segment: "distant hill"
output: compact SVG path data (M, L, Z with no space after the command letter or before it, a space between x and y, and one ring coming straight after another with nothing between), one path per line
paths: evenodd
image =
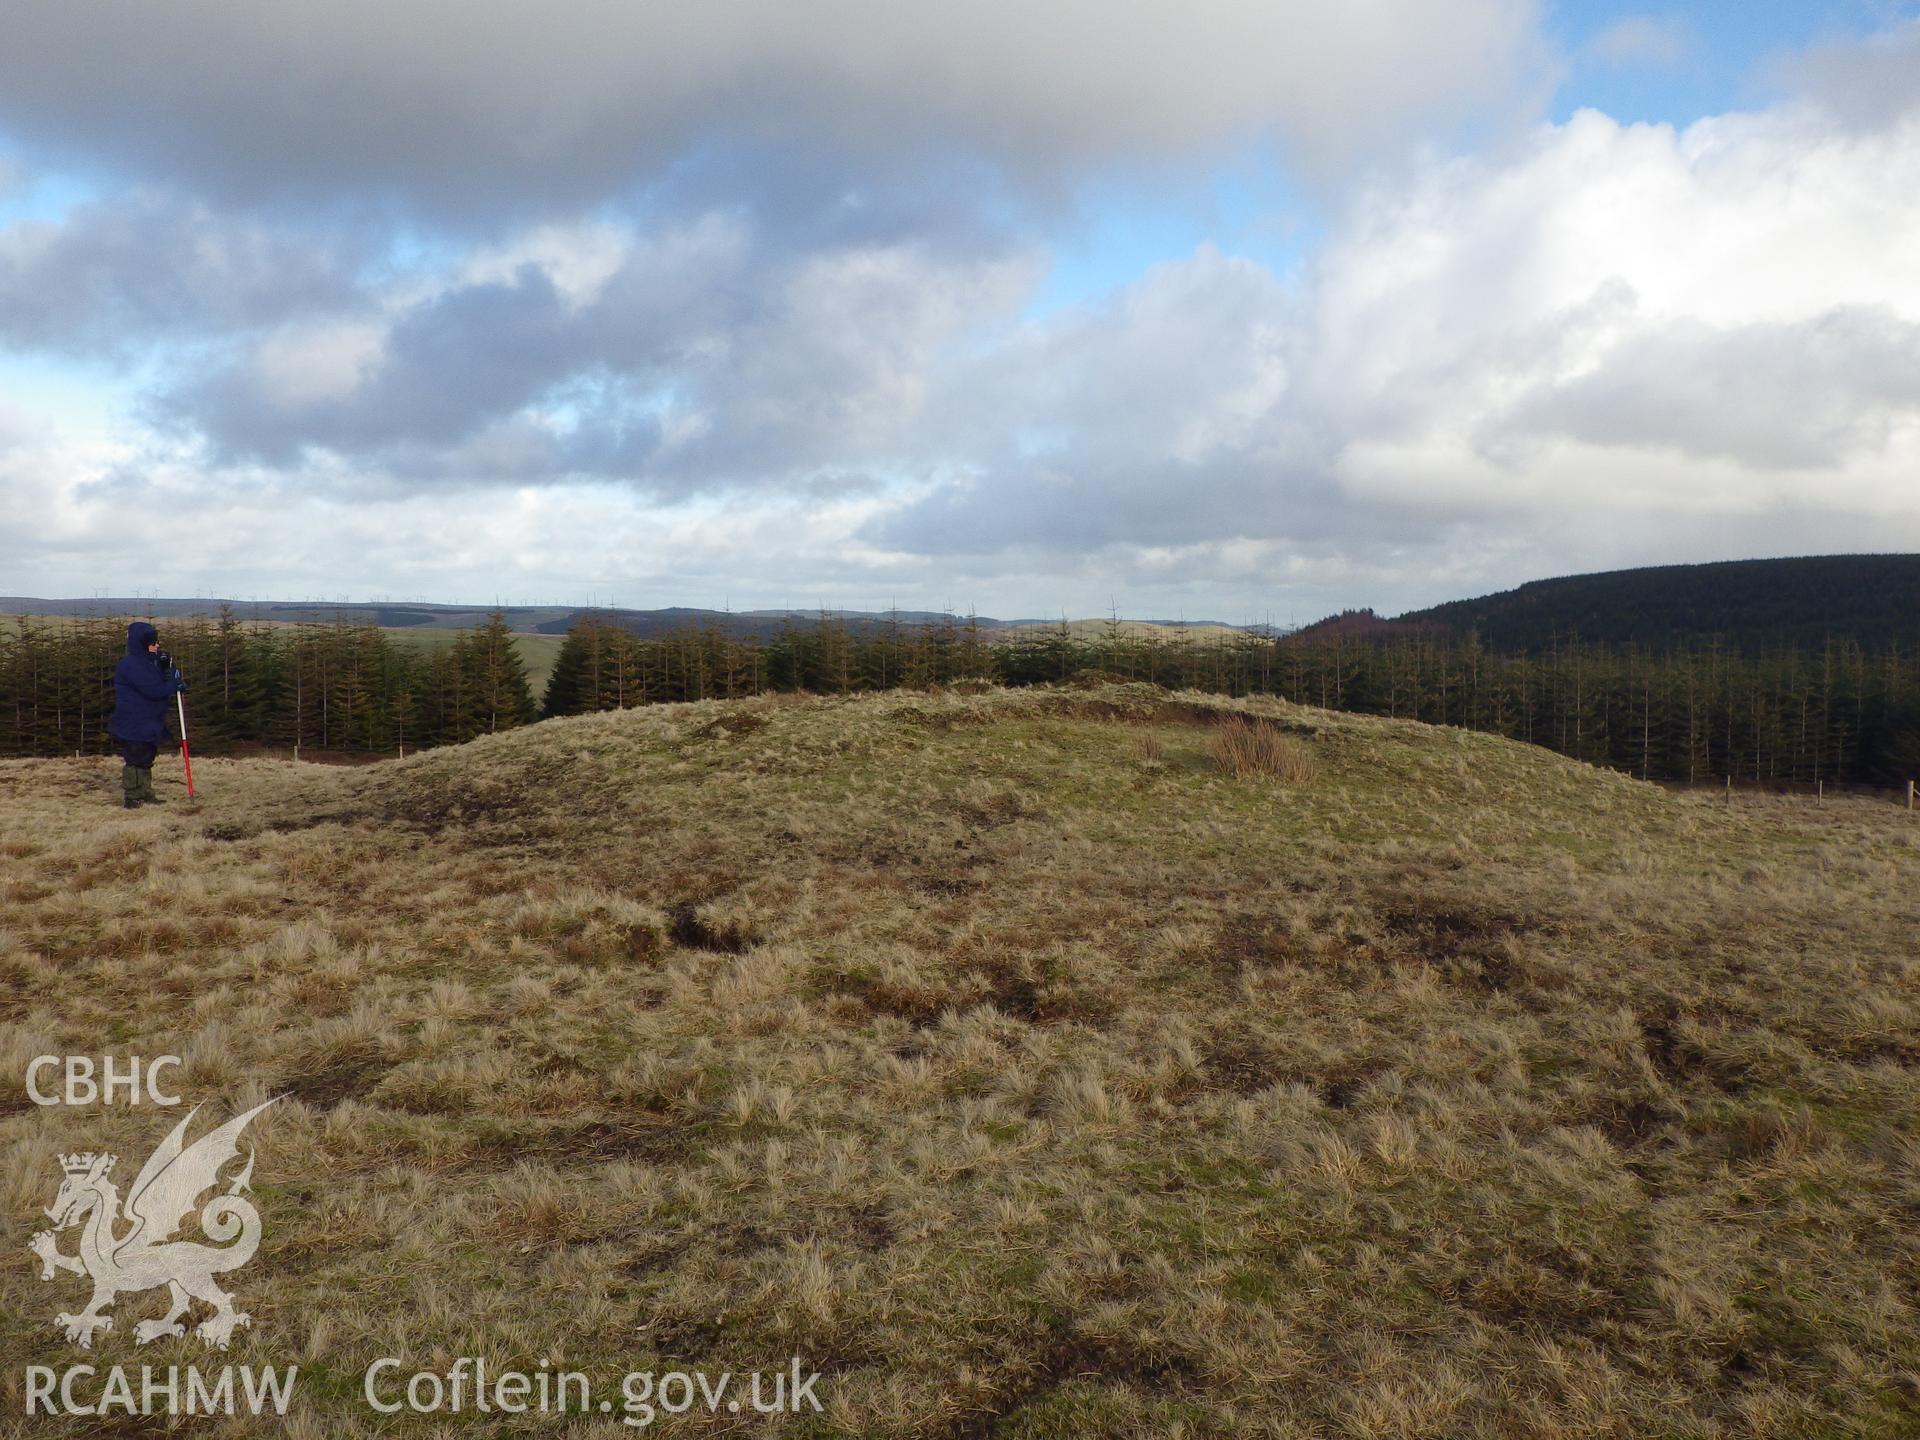
M158 619L215 614L228 604L242 620L284 624L370 621L386 629L462 630L480 627L495 606L384 602L262 601L209 598L100 597L46 598L0 596L0 615L67 617L126 615ZM857 631L895 624L914 627L947 621L965 625L969 617L926 611L888 612L810 609L726 611L681 606L652 609L546 606L501 606L507 625L517 633L560 636L588 614L648 637L712 626L740 638L770 639L788 624L811 625L824 613ZM1214 621L1120 621L1132 635L1152 631L1224 632L1241 628ZM987 632L1008 632L1057 627L1060 620L975 618L972 622ZM1106 620L1078 620L1069 623L1076 635L1107 626Z
M60 617L127 615L157 619L215 615L228 604L242 620L284 624L371 621L382 628L472 629L484 624L494 606L386 602L268 601L207 597L181 598L106 596L79 598L51 598L0 596L0 614ZM524 633L564 633L568 618L581 612L568 607L502 607L511 628Z
M1653 648L1718 640L1747 653L1782 645L1821 646L1830 636L1878 649L1894 644L1920 647L1920 554L1801 557L1642 568L1532 581L1513 590L1412 611L1384 624L1390 631L1434 625L1460 635L1475 630L1490 650L1538 652L1566 639L1614 644L1632 643Z
M1409 638L1424 633L1452 634L1447 627L1430 620L1424 621L1412 618L1390 619L1380 616L1370 608L1345 610L1292 632L1295 637L1310 640L1323 640L1333 638L1382 642Z
M387 629L462 630L481 626L495 606L384 602L264 601L212 598L103 597L67 598L0 597L0 613L66 617L125 614L159 619L216 613L227 604L244 620L282 624L368 621ZM510 628L519 633L562 635L582 616L590 615L622 625L644 636L713 625L740 636L769 636L788 620L815 621L821 612L796 610L720 611L691 607L648 609L507 605L500 608ZM885 623L892 617L882 612L828 612L852 625ZM920 624L941 618L930 612L902 612L896 617L901 624ZM1027 623L981 618L978 624L995 629Z

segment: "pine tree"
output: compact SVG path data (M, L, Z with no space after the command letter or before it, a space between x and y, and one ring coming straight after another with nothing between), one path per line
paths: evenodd
M551 717L584 713L597 699L598 626L593 620L582 618L570 626L556 658L542 702L542 715Z
M473 690L472 715L481 730L490 733L531 722L537 715L523 663L501 610L494 610L483 627L472 634L468 655Z
M261 708L265 700L260 647L247 633L229 604L221 606L206 654L190 678L195 709L196 741L203 734L207 742L218 745L261 738Z

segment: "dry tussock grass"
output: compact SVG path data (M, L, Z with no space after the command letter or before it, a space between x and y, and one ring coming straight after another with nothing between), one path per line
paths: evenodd
M1312 756L1305 746L1282 733L1270 720L1232 716L1213 729L1208 741L1208 753L1221 772L1239 778L1273 778L1292 785L1306 785L1313 779Z
M1481 735L1117 685L1081 689L690 705L567 720L366 769L206 761L199 805L116 811L109 770L80 761L0 763L0 1205L21 1244L53 1191L58 1150L109 1147L142 1158L171 1120L148 1109L36 1110L19 1101L25 1060L39 1052L181 1054L187 1098L227 1108L286 1093L254 1126L266 1244L235 1285L255 1320L227 1358L303 1367L298 1435L373 1435L358 1377L381 1354L429 1367L466 1353L528 1368L542 1355L582 1370L775 1368L797 1350L826 1372L827 1417L796 1433L892 1436L1909 1434L1920 1421L1920 959L1920 853L1911 816L1856 801L1694 800ZM76 1298L22 1263L0 1270L0 1351L20 1362L71 1363L48 1321ZM1312 753L1313 781L1277 793L1220 768L1210 746L1263 729ZM196 1349L131 1344L135 1299L95 1362L184 1364ZM398 1417L378 1434L443 1433Z

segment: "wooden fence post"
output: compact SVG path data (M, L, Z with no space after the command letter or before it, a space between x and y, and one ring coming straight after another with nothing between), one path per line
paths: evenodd
M1907 807L1910 811L1915 808L1916 792L1916 782L1910 779L1907 783Z

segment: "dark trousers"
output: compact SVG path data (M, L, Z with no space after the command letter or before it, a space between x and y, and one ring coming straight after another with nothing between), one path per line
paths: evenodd
M158 748L156 742L120 740L120 752L126 765L141 769L150 769L154 763Z

